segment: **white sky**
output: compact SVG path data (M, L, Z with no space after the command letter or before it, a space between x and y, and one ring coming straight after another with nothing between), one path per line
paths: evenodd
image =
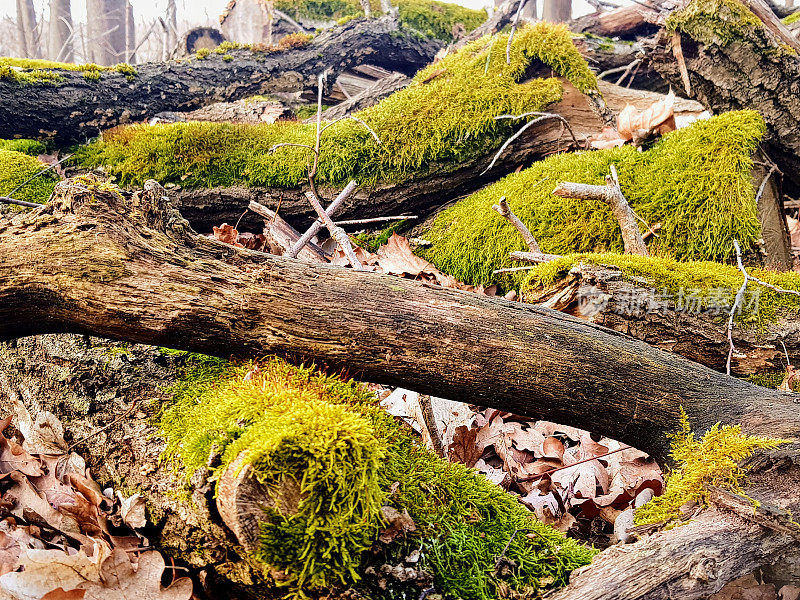
M228 0L177 0L179 22L184 20L198 24L217 22L218 17ZM144 19L148 21L165 13L166 0L131 0L137 21ZM72 0L73 21L85 21L86 13L85 0ZM16 16L16 0L0 0L0 17L7 16ZM583 0L573 0L575 16L591 12L590 6ZM492 0L458 0L457 4L474 8L480 8L490 3ZM38 11L46 10L47 0L34 0ZM620 4L630 4L631 0L616 0Z

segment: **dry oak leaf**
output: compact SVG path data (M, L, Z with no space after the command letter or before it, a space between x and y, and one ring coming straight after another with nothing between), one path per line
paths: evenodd
M227 244L242 247L237 241L239 233L234 227L224 222L220 227L213 226L213 238Z
M85 594L85 590L72 590L66 591L62 588L59 587L43 596L40 600L81 600Z
M89 557L82 551L70 556L62 550L27 550L20 555L20 562L25 571L8 573L0 577L0 588L16 600L40 600L45 594L60 587L66 590L74 589L83 583L99 581L101 576L102 546L95 546L95 556Z
M121 549L115 549L112 553L102 564L100 582L85 582L75 587L85 591L84 600L189 600L193 592L192 580L186 577L177 579L167 588L161 587L161 579L165 566L164 558L157 552L147 552L140 555L137 570L134 569L127 553Z
M40 461L24 450L23 447L12 440L7 439L1 432L11 425L12 417L8 416L0 422L0 475L5 475L17 471L25 475L34 477L41 476L43 472Z
M145 501L138 492L127 498L124 497L121 492L117 491L117 495L120 501L120 515L124 523L133 529L143 528L146 524L145 505Z
M448 460L451 462L457 462L463 464L468 467L474 467L476 463L481 457L483 453L483 449L478 446L476 442L477 435L479 430L476 428L469 429L465 424L456 428L454 434L452 443L448 446Z
M669 94L662 99L654 103L648 108L640 112L633 105L627 105L620 113L617 120L617 129L621 137L630 140L637 138L644 138L653 133L662 134L676 130L676 125L674 117L674 109L675 95L671 88Z

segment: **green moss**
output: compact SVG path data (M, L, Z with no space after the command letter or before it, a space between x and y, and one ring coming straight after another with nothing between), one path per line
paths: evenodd
M800 11L797 11L793 13L782 19L782 21L785 25L789 25L794 23L798 21L800 21Z
M367 130L352 121L341 121L327 130L323 139L318 181L336 186L353 179L365 185L379 180L397 181L425 173L430 169L455 168L461 161L497 147L520 124L494 120L497 115L540 110L562 97L562 86L556 78L543 78L521 83L530 64L541 61L585 91L595 90L596 80L572 42L569 31L563 26L540 23L520 29L513 39L510 64L506 64L505 52L492 52L487 71L487 56L492 45L505 48L507 35L479 39L420 72L411 85L358 114L378 135L382 143L377 145ZM85 166L102 165L124 184L140 184L149 177L190 187L209 187L242 184L250 186L294 187L306 179L309 152L299 147L282 147L271 156L267 151L278 142L313 144L315 126L294 122L281 122L273 124L241 125L210 123L188 123L122 127L105 133L103 141L80 149L77 159Z
M48 150L47 144L39 140L27 139L0 139L0 150L8 150L18 152L32 156L38 156L42 154L46 154Z
M352 237L358 245L371 252L376 252L381 246L386 244L388 240L393 234L398 232L408 225L409 220L402 220L393 223L387 227L377 232L363 233L353 236Z
M613 149L552 156L517 174L513 174L441 212L424 237L434 244L423 255L443 270L468 283L476 285L494 283L493 270L511 265L509 251L527 249L519 233L490 207L505 195L512 210L526 224L545 252L556 254L587 252L622 251L623 247L619 225L603 202L560 198L551 193L560 181L603 185L612 164L617 167L623 192L638 215L650 224L660 223L659 237L650 239L651 252L683 259L721 259L732 255L732 240L737 238L746 250L760 237L755 194L750 178L752 163L750 157L766 130L762 118L752 110L724 114L665 135L652 149L642 153L630 146ZM521 282L525 274L502 279L508 286Z
M697 301L699 308L708 309L723 304L733 305L733 299L743 280L742 274L736 267L708 261L694 261L680 262L670 258L637 256L639 255L607 254L578 254L565 256L557 260L540 265L527 273L522 282L523 292L549 286L562 279L572 267L580 263L611 266L620 270L624 275L640 281L676 299L681 295L692 294L692 301ZM756 293L757 302L739 314L739 323L751 323L761 326L774 321L778 315L796 312L800 307L800 297L793 294L782 294L751 282L748 288ZM750 273L764 281L785 289L800 290L800 272L779 272L751 268Z
M0 195L8 195L18 186L46 167L43 163L31 156L18 152L6 150L0 150ZM37 177L13 193L15 199L29 202L46 203L52 193L58 178L51 171Z
M222 60L226 62L230 62L233 61L234 57L233 56L229 54L226 54L222 56Z
M63 80L63 77L56 73L44 70L20 70L10 66L0 64L0 81L6 81L15 83L21 85L44 84L55 84Z
M467 31L471 31L484 22L487 17L486 10L475 10L436 0L399 0L393 4L397 7L401 25L414 29L430 37L449 42L453 40L453 28L458 24L462 24ZM340 25L344 25L351 19L364 16L360 3L356 0L276 0L275 7L293 16L326 21L334 20ZM380 8L378 1L373 1L373 10L377 12Z
M636 511L635 520L636 525L666 522L681 518L680 507L691 500L703 504L707 501L707 486L717 486L745 496L740 484L746 475L739 463L753 454L756 449L773 449L788 440L764 438L743 434L740 426L722 426L718 423L703 435L702 440L697 440L692 432L685 412L681 409L682 414L679 432L670 436L672 440L670 457L676 465L667 476L665 492L660 496L655 498Z
M9 57L0 57L0 79L14 80L20 83L57 83L63 80L63 76L57 71L76 71L83 72L84 78L88 81L100 81L102 71L116 71L126 76L129 81L133 80L137 74L136 70L130 65L126 63L121 63L113 67L99 65L92 63L80 64L56 62L47 60Z
M744 378L744 380L751 384L776 390L783 381L786 375L786 371L776 371L774 372L764 372L751 375ZM795 382L792 387L796 392L800 387L800 383Z
M177 390L175 404L164 412L161 422L167 441L166 456L180 460L190 476L194 469L205 466L212 451L222 453L222 470L242 451L265 484L277 486L289 476L297 477L307 494L294 513L271 509L262 530L262 544L255 556L290 573L296 594L314 587L340 584L367 589L370 582L355 583L368 564L400 562L413 548L421 550L421 567L434 572L437 590L449 598L484 600L499 597L501 582L515 590L533 590L550 585L564 586L570 571L590 561L594 552L537 521L517 500L472 471L444 461L416 444L415 437L377 405L376 398L361 385L273 359L261 367L261 372L247 381L242 377L246 367L229 369L215 385L205 375ZM383 525L379 508L385 504L410 512L418 530L389 544L375 542ZM518 535L505 555L517 565L508 576L494 575L494 562L515 530L531 528L539 534L534 540ZM370 597L398 597L415 592L412 584L405 590L393 588L384 592L370 588Z
M211 51L209 48L202 48L196 51L195 57L199 60L204 60L210 55Z
M83 77L88 81L97 81L101 79L101 72L98 70L88 70L83 72Z
M666 28L669 33L679 31L706 45L715 44L721 46L726 46L732 43L744 43L752 46L761 53L777 57L796 53L792 49L782 46L776 45L766 30L761 20L746 6L738 0L692 0L685 8L671 13L666 22Z

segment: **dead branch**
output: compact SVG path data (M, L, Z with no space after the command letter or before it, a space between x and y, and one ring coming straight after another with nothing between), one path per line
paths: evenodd
M560 183L552 193L560 197L587 200L598 200L603 202L610 208L612 213L619 223L621 228L625 253L636 254L647 256L648 251L638 227L635 216L623 194L620 187L615 168L612 164L612 174L606 178L606 185L602 186L564 182Z
M291 248L288 256L292 258L296 258L305 245L320 231L323 225L321 220L317 219L301 237L297 241ZM333 217L337 211L349 196L356 190L357 186L356 181L350 181L347 185L330 204L325 211L329 217Z
M522 236L531 253L537 254L541 254L541 250L536 240L525 225L511 210L504 195L492 208L512 224Z

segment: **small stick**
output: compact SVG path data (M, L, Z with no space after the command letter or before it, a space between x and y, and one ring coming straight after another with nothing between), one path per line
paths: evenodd
M444 446L437 426L433 409L431 396L424 394L418 394L418 402L420 407L423 420L430 439L433 449L440 457L444 457Z
M518 24L524 4L526 3L526 0L520 0L512 25L510 33L507 44L506 53L506 58L507 64L510 64L510 51L514 34Z
M505 196L502 196L498 203L492 206L492 209L499 213L503 217L507 220L518 230L529 249L533 253L542 253L537 241L522 221L513 213L508 204Z
M499 269L492 271L492 275L503 273L530 270L537 268L537 265L529 265L527 266L516 267Z
M769 179L777 170L777 165L773 164L763 179L755 198L756 205L758 203L762 196L766 187L766 185Z
M21 206L29 208L38 208L44 206L43 204L34 203L25 201L18 200L5 196L0 196L0 203L4 203L9 204Z
M130 408L122 415L110 423L98 429L76 442L75 442L68 447L67 452L72 451L77 446L106 430L127 417L131 414L138 404L138 400L134 400Z
M615 166L611 164L611 176L607 176L605 186L564 182L560 183L553 192L554 195L565 198L600 200L608 206L620 225L625 253L647 256L648 252L646 245L639 230L634 213L621 190Z
M287 256L296 258L304 246L319 232L323 225L322 221L317 219L311 226L299 239L291 249ZM357 186L356 181L350 181L347 185L330 204L326 210L326 214L332 217L339 208L344 202L355 190Z
M12 191L8 193L8 197L12 197L14 193L38 177L59 165L73 156L70 153L63 158L58 161L39 171L22 183L15 187Z
M336 221L335 224L339 226L368 224L377 222L417 219L417 216L409 215L401 215L397 216L391 216L352 220Z
M752 281L779 293L785 293L800 296L800 291L781 288L763 281L749 274L746 270L742 262L741 251L738 241L734 239L733 242L736 254L737 266L744 276L744 280L735 297L734 303L729 314L727 326L727 335L729 343L729 349L726 364L726 373L731 376L731 363L735 348L732 335L734 322L734 317L743 299L748 283Z
M562 258L562 256L549 254L517 251L510 252L510 259L522 262L537 263L549 262L550 261Z
M305 195L330 233L348 259L354 270L363 270L363 266L356 256L346 232L340 227L334 224L330 216L328 216L314 191L308 191Z

